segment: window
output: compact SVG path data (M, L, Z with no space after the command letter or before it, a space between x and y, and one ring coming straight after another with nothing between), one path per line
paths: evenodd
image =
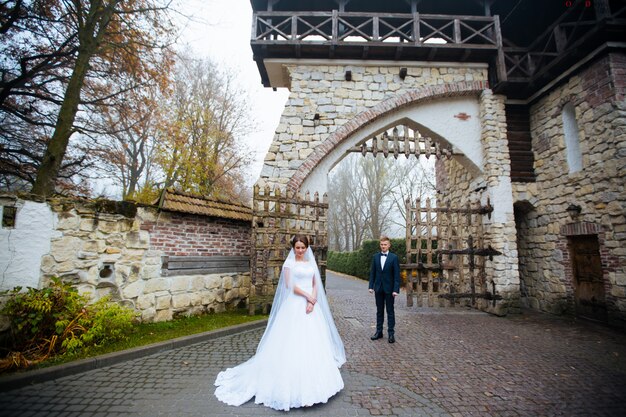
M14 228L16 219L17 208L12 206L2 206L2 228Z
M578 124L576 118L575 109L572 103L567 103L563 108L562 118L563 116L563 126L567 156L567 161L569 169L569 173L577 172L582 170L582 157L580 149L580 144Z

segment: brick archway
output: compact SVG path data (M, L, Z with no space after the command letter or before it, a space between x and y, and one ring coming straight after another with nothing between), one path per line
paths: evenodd
M359 114L341 126L334 132L328 136L326 140L316 148L300 166L287 183L287 189L292 192L297 192L309 175L332 150L364 127L392 111L397 111L408 106L431 100L449 97L476 96L480 95L484 90L489 88L486 81L452 83L418 88L397 96L388 99Z

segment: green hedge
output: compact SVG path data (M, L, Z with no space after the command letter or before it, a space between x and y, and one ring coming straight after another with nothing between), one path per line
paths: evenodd
M359 250L352 252L339 252L329 251L327 262L327 268L334 271L358 277L365 280L369 280L369 273L372 256L376 253L380 251L379 240L368 240L363 242ZM391 239L391 251L399 256L400 263L406 263L406 246L405 239Z

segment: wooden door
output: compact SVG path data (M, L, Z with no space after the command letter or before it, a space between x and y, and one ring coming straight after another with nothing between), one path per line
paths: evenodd
M607 313L603 274L599 249L598 237L594 235L574 236L569 238L570 253L573 265L573 277L574 295L577 315L596 320L607 321Z

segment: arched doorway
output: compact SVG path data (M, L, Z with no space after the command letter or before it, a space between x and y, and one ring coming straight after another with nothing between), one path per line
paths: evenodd
M506 128L503 97L493 95L482 83L460 83L417 89L388 99L343 122L323 140L302 152L297 152L299 144L292 135L278 134L267 156L277 163L262 173L260 184L269 185L292 197L299 193L310 192L323 196L327 189L327 174L349 152L363 150L372 152L374 138L381 152L386 152L381 144L387 141L387 155L410 153L418 149L405 146L402 140L396 148L394 138L380 136L383 132L408 129L419 132L418 136L426 139L418 145L421 152L432 146L430 152L451 158L441 167L447 187L445 197L437 206L458 204L459 210L468 210L468 204L472 204L471 213L482 216L486 206L491 206L490 215L480 222L480 241L489 242L494 253L499 252L505 255L481 267L480 274L489 285L492 293L502 297L498 303L483 304L480 308L499 314L506 314L511 306L516 308L519 300L519 281L516 258L513 262L510 256L516 251L515 241L508 236L515 236L508 150L506 143ZM466 256L486 256L479 251L486 250L488 246L476 246L477 235L471 244L462 236ZM325 120L317 113L311 118L313 126L307 130L289 127L294 132L315 132L317 120Z

